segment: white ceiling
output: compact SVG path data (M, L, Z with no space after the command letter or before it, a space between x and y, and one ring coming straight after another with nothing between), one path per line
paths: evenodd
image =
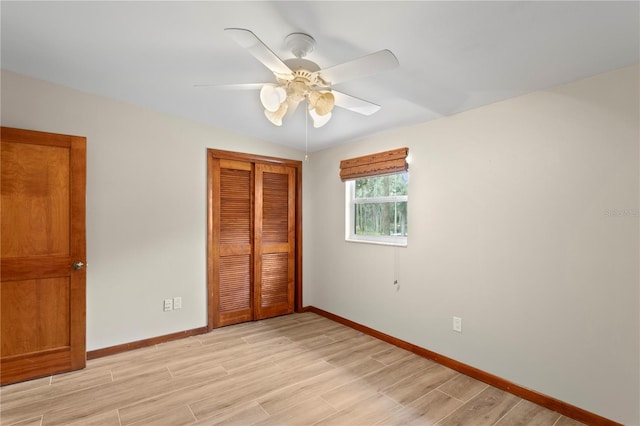
M257 91L225 91L213 88L195 88L194 83L230 84L274 81L272 73L224 33L224 27L249 28L282 59L293 57L284 44L285 35L302 31L314 37L318 45L307 58L326 68L385 48L393 51L401 65L393 70L336 85L336 89L381 105L383 109L371 116L364 116L336 107L331 120L324 128L314 129L309 121L309 151L313 151L394 128L416 124L639 62L639 2L598 2L446 2L356 1L240 2L1 2L1 66L5 69L89 92L139 105L304 150L305 119L302 107L279 128L269 123L263 115Z

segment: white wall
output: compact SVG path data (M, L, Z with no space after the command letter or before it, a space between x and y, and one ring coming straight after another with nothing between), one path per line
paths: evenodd
M307 211L309 248L305 250L305 302L593 412L630 425L640 425L639 276L639 120L638 67L631 67L416 126L391 132L314 154L308 164L310 181L304 190L314 194ZM344 242L344 185L338 177L339 160L404 146L410 147L409 216L409 244L406 249ZM463 317L463 334L452 332L453 315ZM392 284L395 275L400 279L398 292Z
M1 84L2 125L12 127L83 136L87 138L87 351L201 327L207 324L206 303L206 148L214 148L301 160L304 153L127 104L91 95L12 73L3 70ZM182 296L183 309L170 312L162 312L162 300Z
M378 136L314 154L304 166L304 304L313 305L623 423L640 424L639 276L638 67L633 67L454 116ZM2 125L86 136L88 147L87 239L88 249L87 349L93 350L206 325L206 147L298 159L303 153L232 133L3 71L2 76ZM344 242L344 187L338 177L339 160L402 146L410 147L410 235L407 249ZM184 309L166 313L161 310L162 299L182 295ZM463 317L463 334L451 332L451 316ZM400 281L399 292L391 285L396 275Z

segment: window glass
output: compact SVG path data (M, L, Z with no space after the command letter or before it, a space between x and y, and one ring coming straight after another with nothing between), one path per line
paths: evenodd
M361 178L347 182L347 203L346 236L347 240L400 245L406 245L408 233L407 209L408 205L408 172L389 175Z

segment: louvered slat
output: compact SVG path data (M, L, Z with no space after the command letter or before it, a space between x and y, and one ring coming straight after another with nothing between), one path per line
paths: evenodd
M289 195L288 180L288 175L279 173L272 173L264 172L262 181L263 191L262 241L264 244L281 243L287 243L288 239L288 199Z
M261 286L262 296L261 305L264 307L273 305L279 303L286 303L288 299L288 293L289 289L288 284L288 253L273 253L262 255L262 288Z
M251 244L251 235L250 229L251 223L251 172L246 170L220 169L220 244Z
M221 285L219 297L219 309L221 313L230 312L250 308L251 292L251 260L250 255L236 255L234 256L225 256L220 259L220 279Z

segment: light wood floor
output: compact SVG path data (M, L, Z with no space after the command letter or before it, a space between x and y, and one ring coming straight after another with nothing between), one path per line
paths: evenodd
M579 425L579 423L408 352L312 313L303 313L216 329L210 333L90 361L85 370L2 387L1 392L0 424L5 425L203 425L226 424L251 425L396 425L414 424L463 425Z

